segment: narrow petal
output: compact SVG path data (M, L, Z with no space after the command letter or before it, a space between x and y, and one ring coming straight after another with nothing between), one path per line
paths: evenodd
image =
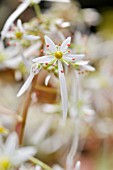
M70 54L66 55L66 57L73 58L77 60L82 60L85 56L85 54Z
M5 35L9 29L12 24L23 11L25 11L25 10L29 5L28 1L27 3L23 2L25 3L20 4L16 10L10 15L5 24L2 31L1 32L2 39L4 39Z
M49 56L42 56L44 57L39 57L35 59L33 59L33 62L43 63L47 63L51 62L54 58Z
M45 34L45 39L46 45L49 45L48 49L52 52L56 52L56 50L57 50L55 45L53 41L47 36Z
M67 45L71 43L71 37L68 37L62 44L60 48L60 51L64 52L67 51L68 47L69 46Z
M22 24L22 22L19 18L17 21L17 26L21 32L25 32L24 28Z
M95 71L95 68L89 65L84 65L83 68L88 71Z
M48 86L49 80L50 82L51 74L50 74L46 77L45 82L45 86Z
M62 61L58 60L58 67L59 73L60 87L61 94L62 104L63 116L63 120L65 120L67 116L68 103L67 90L66 85L66 81L64 75L65 74L61 71L63 71L63 67L61 62Z
M76 64L82 66L84 66L88 64L90 62L88 61L77 61Z
M24 147L22 148L17 151L12 159L13 163L16 165L18 165L30 159L30 157L34 155L36 152L35 148L33 147Z
M41 39L40 38L39 36L29 35L24 35L23 38L27 40L31 40L30 41Z
M34 73L31 72L28 78L20 90L17 95L17 97L20 97L29 87L34 77Z
M5 148L3 149L5 149L5 153L9 154L9 155L13 154L16 149L17 149L18 145L18 137L16 133L14 132L10 134L7 139L5 144Z

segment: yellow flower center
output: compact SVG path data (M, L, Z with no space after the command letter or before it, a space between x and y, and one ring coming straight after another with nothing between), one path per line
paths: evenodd
M61 59L63 57L63 53L61 51L57 51L56 53L55 51L55 56L57 59Z
M7 134L8 132L8 130L1 126L0 127L0 134Z
M23 33L21 32L16 32L15 34L17 39L22 39Z
M0 161L0 170L8 170L11 165L10 160L7 158L2 158Z

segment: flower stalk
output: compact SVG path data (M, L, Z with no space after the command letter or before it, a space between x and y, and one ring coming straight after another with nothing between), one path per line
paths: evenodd
M39 166L45 170L53 170L53 169L41 161L33 157L31 157L30 160L32 162L35 164L39 165Z

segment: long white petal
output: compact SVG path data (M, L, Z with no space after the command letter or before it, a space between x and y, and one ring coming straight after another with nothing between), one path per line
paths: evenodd
M12 24L23 11L25 11L25 9L29 6L30 2L25 3L24 1L23 3L19 5L17 9L10 15L5 24L1 32L2 40L5 36L5 35L9 29Z
M29 35L24 35L23 37L24 39L32 41L33 40L37 40L41 38L39 36Z
M48 49L52 52L56 52L56 50L57 50L55 45L53 41L47 36L45 34L45 39L46 45L49 45Z
M20 97L29 87L34 77L34 73L31 72L28 78L20 90L17 95L17 97Z
M61 94L62 104L63 116L63 120L65 120L67 116L68 104L67 90L65 76L64 78L64 73L61 71L63 71L63 67L61 62L62 61L58 60L58 67L59 73L60 87Z
M45 86L47 86L50 80L51 76L51 74L50 74L46 77L45 82Z
M5 145L5 149L4 147L5 151L4 149L5 153L6 153L10 155L13 154L16 149L17 149L18 145L18 137L16 133L14 132L10 134L7 139Z
M43 63L47 63L51 62L54 58L49 56L42 56L44 57L39 57L35 59L31 60L34 62Z
M12 159L13 163L16 165L18 165L30 159L30 157L34 155L36 152L35 148L33 147L24 147L22 148L17 151Z
M83 68L88 71L95 71L95 68L89 65L84 65Z
M88 61L77 61L76 64L82 66L84 66L88 64L90 62Z
M22 24L22 22L19 18L17 21L17 26L21 32L25 32L24 28Z
M68 48L68 44L72 43L71 42L71 37L68 37L62 44L60 48L60 51L65 52Z
M85 54L70 54L66 55L66 57L73 58L77 60L82 60L85 56Z

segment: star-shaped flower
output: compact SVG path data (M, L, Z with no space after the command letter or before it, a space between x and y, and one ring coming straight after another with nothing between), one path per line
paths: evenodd
M33 60L34 63L31 70L30 75L25 83L17 95L18 97L22 95L27 89L32 81L34 77L45 65L50 68L51 66L54 67L58 66L58 71L60 83L60 87L62 103L63 119L65 120L67 116L68 105L68 101L66 83L64 73L63 64L67 66L68 68L71 64L75 69L84 71L85 70L92 71L96 70L94 68L88 65L88 61L83 61L82 58L84 58L84 54L71 54L69 49L68 51L69 46L70 48L71 37L69 37L60 45L55 45L53 41L47 36L45 36L45 40L47 51L43 51L45 54L45 56L39 57Z
M18 45L16 44L21 43L22 40L34 41L40 39L40 37L39 36L31 35L27 34L26 30L25 30L21 20L19 18L17 21L17 26L15 26L11 29L13 30L8 31L5 36L7 38L12 40L9 40L8 44L11 45Z
M1 36L3 40L5 37L5 35L14 21L20 16L20 14L24 12L30 5L34 4L38 4L42 1L40 0L23 0L23 4L22 2L15 11L10 15L5 24L1 32ZM70 0L45 0L43 1L58 2L70 2Z
M4 142L3 144L3 140L4 139L0 138L0 170L7 170L14 167L18 167L20 165L24 162L30 159L30 157L34 155L35 153L35 148L33 147L28 147L18 148L18 137L16 133L14 132L10 134L6 140L5 144Z

